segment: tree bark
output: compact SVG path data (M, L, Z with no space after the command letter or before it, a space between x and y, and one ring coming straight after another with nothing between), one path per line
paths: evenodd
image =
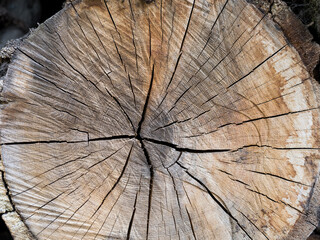
M318 223L319 175L319 85L311 76L319 56L319 46L306 37L304 46L292 26L288 25L281 14L269 4L259 10L256 5L243 0L160 0L149 3L139 0L76 0L66 5L64 9L39 26L15 51L5 77L1 98L1 139L3 190L0 200L4 219L16 239L306 239Z

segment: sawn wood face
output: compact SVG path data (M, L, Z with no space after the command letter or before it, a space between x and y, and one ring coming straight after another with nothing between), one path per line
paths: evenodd
M284 239L303 228L312 229L316 223L314 204L319 170L319 105L317 97L318 85L311 77L298 54L267 14L263 14L253 5L243 0L158 0L148 4L140 0L117 1L81 0L72 3L34 30L16 51L5 78L2 96L7 102L1 105L1 145L6 179L15 209L30 232L32 238L43 239Z

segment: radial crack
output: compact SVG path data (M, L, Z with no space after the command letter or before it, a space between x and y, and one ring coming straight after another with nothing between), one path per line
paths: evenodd
M283 46L271 55L268 57L255 67L248 73L242 77L237 80L227 87L226 88L228 89L250 75L251 74L262 65L277 54L287 46L288 45L285 45Z
M141 183L141 179L140 177L140 182L138 191L137 192L135 197L135 201L134 203L132 215L130 220L127 233L127 238L125 239L129 240L130 238L131 231L133 223L136 210L136 207L138 195L140 192Z
M50 144L69 143L81 143L88 142L103 141L121 139L131 139L135 137L134 135L114 135L116 136L105 137L95 138L91 138L84 140L71 141L65 140L47 140L31 141L27 141L9 142L1 143L0 146L11 145L21 145L40 144Z
M144 121L147 109L149 102L150 97L153 84L154 78L154 64L153 64L151 76L151 79L147 95L143 110L140 122L139 121L137 132L137 137L140 141L141 139L141 138L140 134L142 125Z
M285 181L290 182L297 184L303 185L304 186L311 187L311 186L300 182L288 179L281 176L266 172L262 172L253 170L246 170L246 171L259 174L273 177L278 178Z
M147 151L143 142L143 140L140 140L141 146L143 150L145 156L149 167L150 173L149 191L148 202L148 207L147 224L147 230L146 239L148 239L149 231L149 226L151 210L152 197L153 189L154 173L154 169L152 164L150 158L148 151Z
M110 194L113 191L120 181L125 171L129 161L133 147L133 145L132 145L127 158L124 166L118 178L113 186L105 196L98 208L97 208L91 217L92 218L98 211L102 206L107 198Z
M178 147L178 145L168 142L154 139L150 138L144 138L142 139L153 143L154 143L167 146L176 150L177 151L181 152L198 153L206 153L223 152L229 152L232 150L230 149L196 149L186 148Z
M239 221L235 218L227 208L215 197L207 186L200 180L194 176L189 172L187 168L186 168L178 162L177 163L180 167L184 169L187 174L205 189L210 196L224 212L233 220L234 220L244 233L252 240L251 236L248 234L242 225L240 225Z

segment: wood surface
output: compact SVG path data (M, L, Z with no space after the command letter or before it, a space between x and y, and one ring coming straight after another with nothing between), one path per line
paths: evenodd
M160 0L149 3L139 0L78 0L70 3L61 11L34 30L15 52L8 70L1 95L1 151L4 167L2 171L8 193L5 203L11 203L7 222L14 222L17 229L16 239L250 239L305 239L316 226L319 194L319 87L296 50L267 12L262 12L254 5L244 0Z

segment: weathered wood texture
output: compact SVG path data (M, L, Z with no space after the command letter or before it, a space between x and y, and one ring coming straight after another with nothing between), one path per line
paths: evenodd
M84 0L75 1L34 30L15 52L4 81L1 110L1 144L5 179L11 194L3 202L9 205L14 225L25 223L25 227L12 231L17 239L23 239L29 229L28 238L49 239L295 239L305 239L312 231L317 223L319 191L319 86L312 77L307 65L267 12L263 13L245 0L161 0L148 4L139 0L118 1Z

